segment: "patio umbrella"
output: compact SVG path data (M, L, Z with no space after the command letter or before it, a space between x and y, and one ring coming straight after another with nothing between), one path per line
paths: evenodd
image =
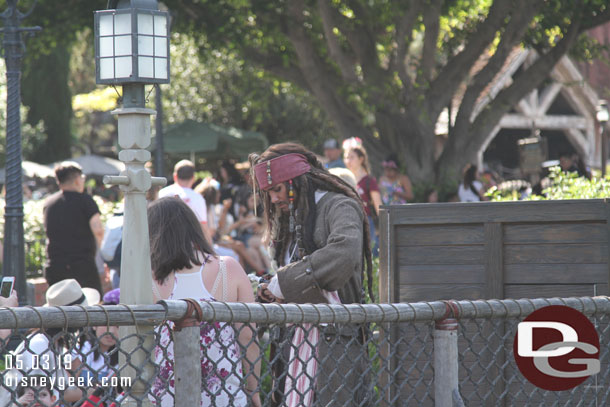
M68 161L73 161L78 163L82 168L84 174L89 176L117 175L124 170L124 166L123 162L112 158L90 154L68 159ZM60 162L52 164L54 166Z
M54 172L52 168L48 166L29 161L22 161L22 166L23 176L30 178L42 178L55 177ZM5 177L6 169L2 168L0 171L0 183L5 183Z
M186 121L170 126L163 134L164 151L170 153L188 153L209 158L215 158L219 159L232 158L244 159L252 152L264 150L268 144L267 138L261 133L243 130L232 127L226 127L208 123L204 123L191 120Z

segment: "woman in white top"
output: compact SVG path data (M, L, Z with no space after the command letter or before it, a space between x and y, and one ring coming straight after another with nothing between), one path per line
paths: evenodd
M196 218L190 208L178 198L168 197L153 202L148 209L148 219L150 232L151 263L153 270L153 291L155 300L192 298L211 301L215 300L233 302L255 302L250 282L239 263L230 257L217 257L202 233ZM202 322L200 331L202 384L202 406L247 406L250 399L253 406L261 406L257 388L260 368L258 361L259 349L253 338L255 325L248 325ZM171 333L174 324L170 322L158 328L159 346L155 350L155 360L161 369L153 385L151 401L165 407L174 405L173 344ZM244 374L246 378L246 389L242 388ZM246 350L242 356L242 349Z
M461 202L476 202L489 200L485 195L485 191L481 182L477 180L478 176L477 166L470 164L465 167L463 180L458 189L458 196Z

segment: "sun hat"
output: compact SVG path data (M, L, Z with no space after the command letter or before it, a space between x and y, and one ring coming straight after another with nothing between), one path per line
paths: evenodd
M94 305L99 303L100 299L100 293L95 289L86 287L82 288L76 279L64 279L52 285L47 289L46 296L46 304L43 306L58 306L81 305Z

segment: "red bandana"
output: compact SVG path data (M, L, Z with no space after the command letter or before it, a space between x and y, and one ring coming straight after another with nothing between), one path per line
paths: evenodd
M296 153L289 153L255 165L254 170L258 185L263 190L267 190L280 183L287 181L303 174L309 171L311 167L304 155Z

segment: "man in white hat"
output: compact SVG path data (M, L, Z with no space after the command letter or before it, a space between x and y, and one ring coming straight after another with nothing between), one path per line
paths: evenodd
M76 279L65 279L56 283L47 289L46 296L46 304L43 306L50 306L91 305L95 305L99 303L101 298L99 292L93 288L85 287L83 289Z
M46 296L46 303L43 305L47 307L56 306L63 306L78 305L85 306L98 304L100 300L100 295L97 290L90 288L82 288L78 282L74 279L66 279L56 283L47 289ZM47 354L51 355L52 351L52 347L47 336L39 331L31 335L15 349L14 354L20 356L19 360L23 362L23 369L26 371L31 368L31 356L34 354L40 355ZM50 357L50 364L49 368L55 368L54 363L55 357ZM47 328L47 332L52 331Z
M65 348L69 348L69 344L65 343L66 337L62 334L62 328L46 328L45 333L38 331L31 334L9 355L13 366L19 364L23 375L28 376L37 372L42 371L46 376L67 377L67 373L60 364L69 364L68 359L63 359L68 353ZM84 288L74 279L66 279L56 283L49 287L46 293L46 307L79 305L83 306L99 304L100 300L100 293L94 288ZM75 388L67 388L63 396L65 401L75 401L80 399L82 395L81 391ZM11 372L10 374L21 374L18 372ZM53 343L48 338L54 338ZM38 356L35 361L34 355Z

